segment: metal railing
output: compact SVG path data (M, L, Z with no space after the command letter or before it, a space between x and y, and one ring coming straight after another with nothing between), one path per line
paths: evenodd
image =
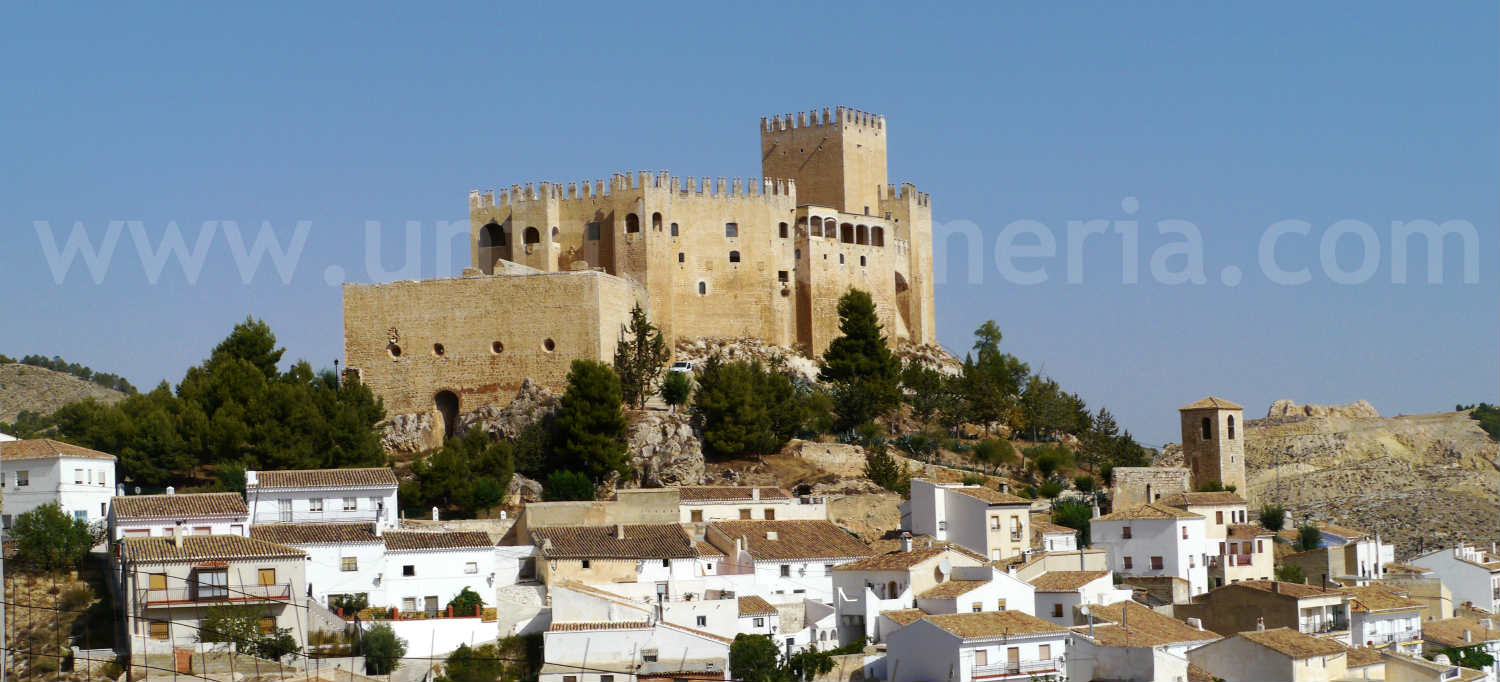
M1038 673L1059 672L1063 671L1063 659L1059 657L1047 659L1021 660L1013 662L1009 661L991 665L973 666L971 678L989 678L1009 676L1033 675Z
M1347 619L1339 618L1332 619L1321 619L1309 620L1305 619L1300 623L1299 631L1308 634L1316 634L1349 630L1349 624Z
M244 585L234 586L196 585L192 586L160 589L138 589L137 601L149 607L156 606L208 603L252 602L274 600L288 600L291 596L291 584L274 584L272 585Z

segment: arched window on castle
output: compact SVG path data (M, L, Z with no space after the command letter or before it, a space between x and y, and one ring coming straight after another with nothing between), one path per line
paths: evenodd
M861 224L856 226L856 244L869 245L870 241L869 227L865 225Z
M1229 415L1227 418L1227 438L1231 440L1235 438L1235 423L1233 415Z
M675 237L679 236L679 227L678 223L674 222L670 224L670 236Z
M698 283L698 295L706 295L707 291L707 285L705 281L700 280Z
M871 242L874 246L881 247L885 246L884 239L884 229L879 226L873 226L871 229Z
M781 222L779 225L779 236L784 239L789 237L789 225L785 222Z
M555 243L559 241L560 230L557 226L553 226L550 233L551 241Z
M1212 440L1212 423L1210 418L1204 417L1201 421L1201 436L1203 440Z
M538 244L540 241L540 232L535 226L527 226L523 233L523 240L525 244Z
M654 212L652 215L652 225L653 231L661 231L663 223L662 216L660 212Z
M625 229L626 233L638 233L640 230L640 225L638 215L631 213L625 217Z
M853 225L848 223L841 223L839 236L841 243L855 243L855 229Z
M829 239L837 239L838 235L837 222L832 218L828 218L824 220L824 226L823 235Z
M736 250L729 251L729 262L734 263L739 263L741 259L740 258L740 252Z
M492 221L482 228L479 235L479 248L485 248L506 245L506 239L503 227Z

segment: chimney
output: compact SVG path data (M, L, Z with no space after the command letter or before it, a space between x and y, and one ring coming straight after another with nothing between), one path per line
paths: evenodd
M900 539L901 552L912 552L912 535L908 532L903 532Z
M1472 642L1472 634L1471 630L1467 628L1463 630L1463 640L1466 644Z
M165 488L165 495L175 495L175 489L172 485Z
M439 517L439 511L438 507L434 506L431 509L431 520L436 521L440 520Z
M774 530L768 530L765 534L766 540L773 541L777 541L779 537L778 531Z
M625 540L625 533L623 524L615 524L615 539L620 540Z
M245 472L245 480L247 488L257 486L257 472L253 470L249 470Z
M1278 594L1280 593L1280 580L1272 580L1273 593Z
M374 524L374 535L377 537L383 537L383 523L378 522Z
M172 531L171 542L174 547L180 548L182 545L182 522L179 521L173 526ZM169 492L172 489L168 488Z
M752 501L760 501L760 487L752 487L751 493L751 497Z
M1262 616L1258 616L1256 620L1256 631L1264 631L1265 629L1264 620Z
M116 488L116 495L122 497L126 495L126 487L122 484L118 484Z
M1202 623L1200 618L1192 617L1194 618L1187 618L1186 623L1190 626L1200 631L1204 630L1203 629Z

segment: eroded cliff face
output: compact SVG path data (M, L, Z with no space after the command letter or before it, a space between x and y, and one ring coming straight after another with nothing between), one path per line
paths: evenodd
M1420 547L1447 546L1462 539L1483 544L1500 539L1500 528L1494 521L1500 513L1500 448L1465 411L1381 417L1366 400L1339 406L1301 405L1285 400L1274 402L1266 418L1247 421L1245 439L1249 498L1255 506L1265 502L1282 502L1299 522L1306 519L1337 521L1381 535L1383 539L1396 544L1398 557L1410 556ZM1157 465L1180 465L1180 450L1168 445Z

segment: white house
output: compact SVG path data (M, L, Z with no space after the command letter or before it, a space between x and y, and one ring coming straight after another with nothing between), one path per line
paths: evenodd
M538 579L550 586L568 580L596 586L607 586L610 591L627 592L636 597L641 589L651 591L661 601L674 599L678 588L685 588L685 582L699 577L699 553L679 523L660 524L618 524L610 526L552 526L530 529L530 538L536 548Z
M249 525L249 511L240 493L230 492L216 493L176 494L168 487L168 494L151 495L117 496L111 499L108 521L109 536L115 541L125 537L171 537L175 532L181 535L231 535L246 536Z
M832 581L835 567L869 556L873 553L867 545L843 529L826 520L759 521L725 521L709 524L704 539L727 555L720 570L739 573L753 571L755 588L772 603L793 603L808 599L828 603L833 601Z
M1481 669L1485 682L1500 682L1500 631L1496 627L1497 622L1494 617L1478 619L1464 617L1422 622L1421 631L1425 654L1435 655L1451 648L1461 649L1476 648L1492 657L1495 662Z
M892 682L959 682L1044 679L1050 676L1065 677L1065 655L1073 634L1069 630L1022 612L1008 611L927 615L889 634L887 638L886 679Z
M375 522L388 526L393 525L397 511L397 494L398 482L393 471L385 467L372 468L270 471L246 471L246 496L255 524L278 523Z
M437 613L466 587L484 597L494 594L495 564L494 544L486 533L479 531L410 532L382 531L385 559L382 572L376 576L386 603L397 606L401 612L422 611L430 615Z
M1130 600L1133 592L1129 589L1119 589L1114 586L1112 573L1106 571L1051 571L1029 581L1035 590L1035 615L1060 626L1070 626L1075 624L1074 610L1079 606L1112 604Z
M583 622L559 622L555 620L543 636L544 664L540 671L539 682L635 682L642 679L699 680L728 680L729 638L665 621L625 620Z
M6 434L0 432L0 442L14 441L18 439L13 436Z
M833 567L832 574L833 602L838 618L841 642L846 644L860 637L877 642L881 640L877 619L878 614L885 611L913 608L917 595L937 586L951 585L957 568L983 566L984 560L971 552L944 546L913 547L911 537L902 538L902 549L874 555Z
M89 522L102 522L107 518L109 502L114 493L116 456L50 439L0 441L0 513L0 521L7 530L16 516L46 504L57 503L67 515Z
M1035 588L1015 576L987 565L973 567L959 566L954 568L952 579L916 594L916 607L926 614L970 613L988 611L1017 611L1034 616Z
M1383 648L1388 646L1403 654L1414 655L1421 653L1422 613L1426 605L1388 587L1365 586L1361 587L1345 587L1340 590L1351 597L1349 604L1350 620L1350 643L1355 646Z
M1334 682L1348 679L1347 647L1336 641L1303 633L1289 627L1241 632L1188 651L1188 660L1226 682L1264 682L1271 680L1298 682Z
M1074 680L1136 680L1185 681L1190 679L1188 652L1220 638L1218 634L1204 629L1198 624L1186 623L1131 601L1111 605L1087 607L1094 623L1073 628L1075 633L1067 658L1068 678Z
M699 523L732 520L762 520L827 519L826 497L798 497L781 488L748 486L686 486L678 488L681 523Z
M1075 529L1055 524L1037 515L1032 515L1030 520L1031 536L1031 549L1043 552L1066 551L1074 551L1078 550L1077 541L1078 533Z
M333 598L363 595L371 606L390 606L381 585L380 575L387 571L385 546L381 527L372 523L294 523L290 524L264 524L250 527L250 537L299 549L307 554L306 583L313 600L334 609Z
M1432 570L1450 590L1455 604L1470 603L1493 614L1500 613L1500 555L1493 546L1487 551L1474 546L1460 543L1456 547L1429 552L1405 562Z
M1188 580L1191 594L1196 595L1207 591L1207 561L1208 555L1205 518L1201 515L1158 503L1148 503L1138 507L1121 510L1091 519L1091 540L1093 545L1107 549L1110 570L1125 576L1171 576Z
M999 490L975 485L941 484L918 478L911 480L911 498L908 505L912 533L952 542L991 560L1002 560L1021 554L1031 548L1030 515L1031 501Z

